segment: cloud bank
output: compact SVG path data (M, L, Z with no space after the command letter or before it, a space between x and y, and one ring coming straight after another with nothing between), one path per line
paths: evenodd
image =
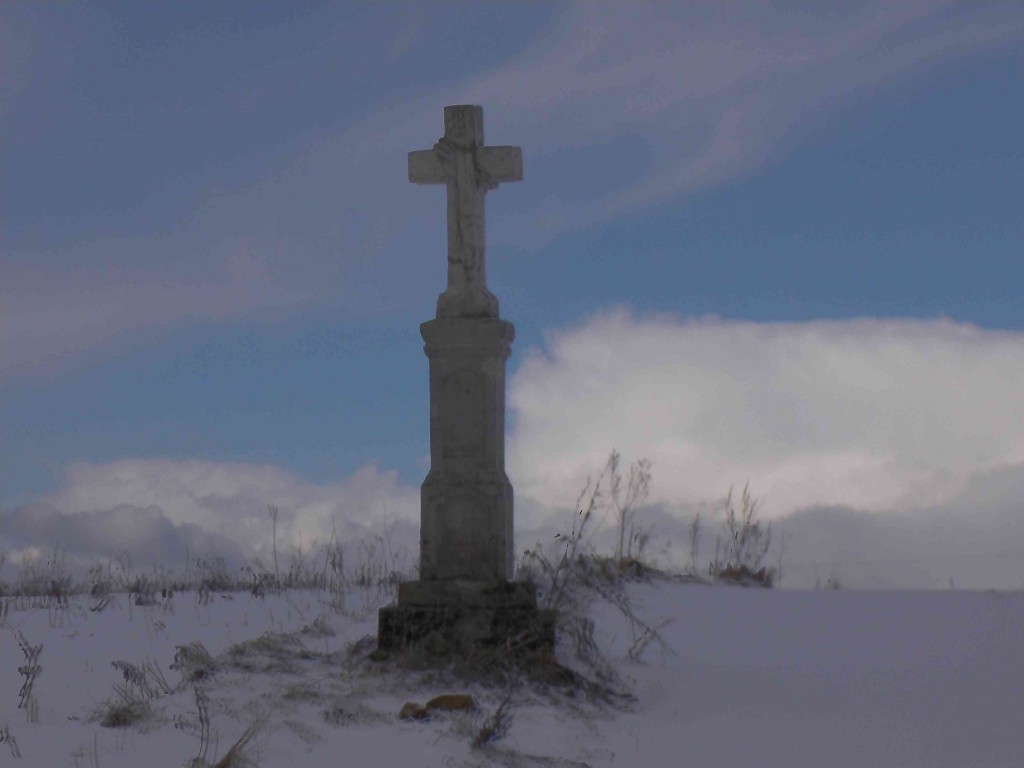
M573 328L547 334L547 350L530 350L509 383L509 405L517 420L507 459L522 491L548 504L561 502L614 445L624 456L647 457L660 477L651 499L686 502L716 497L747 481L764 499L764 514L774 517L816 505L847 505L870 512L935 506L962 492L977 473L1024 462L1024 405L1018 385L1024 378L1024 333L983 329L949 320L863 319L776 323L741 322L660 314L639 317L623 307L596 314Z
M65 555L69 572L79 575L93 562L103 562L127 554L134 567L143 572L154 566L183 574L188 557L194 570L195 559L222 556L233 573L258 558L266 567L273 562L274 529L268 506L277 507L276 541L283 574L293 555L318 553L332 540L340 542L354 560L363 546L388 533L400 561L411 567L418 555L418 490L399 486L396 471L381 472L373 461L337 485L314 485L280 468L248 464L144 459L128 459L104 464L77 463L65 469L62 489L36 502L0 514L0 546L8 551L10 562L20 563L24 554L43 559L57 549Z
M707 533L700 561L711 556L727 490L749 484L762 520L773 523L787 587L809 586L832 577L854 587L921 587L1024 588L1024 404L1017 385L1024 379L1024 333L987 330L946 320L859 320L764 324L660 315L639 316L619 307L547 336L546 349L531 349L509 380L508 470L515 489L518 550L567 529L576 513L572 507L589 477L596 478L613 447L622 453L622 470L643 457L652 460L652 490L637 522L656 527L652 551L675 568L687 565L686 525L702 511ZM67 468L62 490L31 505L7 512L0 527L0 545L11 551L62 545L74 556L108 556L112 547L131 551L136 561L180 566L187 545L194 554L202 541L243 563L256 554L268 562L271 534L266 504L279 506L278 548L283 553L337 536L351 542L396 523L394 544L414 558L418 551L419 493L372 462L341 483L317 486L274 466L130 459L106 464L77 464ZM595 543L607 548L611 521L606 521Z

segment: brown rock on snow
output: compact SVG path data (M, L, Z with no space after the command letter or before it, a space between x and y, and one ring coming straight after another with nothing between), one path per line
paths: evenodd
M443 694L433 698L423 707L413 702L406 702L401 709L399 715L400 719L424 719L429 717L431 711L446 711L471 710L476 708L476 703L470 694Z
M476 707L475 700L468 694L442 694L434 698L427 702L426 707L429 710L437 709L446 711L463 710L470 710Z

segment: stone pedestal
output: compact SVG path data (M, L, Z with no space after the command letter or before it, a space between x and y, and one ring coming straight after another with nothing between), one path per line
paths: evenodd
M513 582L485 582L465 580L404 582L399 585L398 605L381 609L379 613L378 648L384 651L394 651L418 644L424 645L429 653L436 655L460 654L466 656L478 651L490 649L507 649L514 652L553 649L555 618L554 611L538 610L533 585Z
M513 490L504 469L505 364L514 335L514 325L503 320L478 318L435 319L420 325L430 369L430 426L431 468L421 487L421 527L420 576L423 581L462 579L484 581L504 581L511 578L514 563L513 540Z
M513 532L513 490L504 469L505 364L515 332L512 324L496 318L440 318L420 324L430 368L430 426L431 468L421 487L420 581L400 583L397 606L380 609L378 645L382 650L396 650L421 641L457 653L514 643L518 649L553 648L554 615L537 609L534 585L510 581L514 565Z

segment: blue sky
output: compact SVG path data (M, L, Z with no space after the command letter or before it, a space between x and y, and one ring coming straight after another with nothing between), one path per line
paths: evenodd
M515 488L518 540L559 521L614 446L624 461L652 460L651 517L672 542L690 515L748 481L764 517L789 526L793 580L835 574L866 585L1024 586L1024 196L1023 8L1017 3L703 4L583 3L95 3L83 5L8 2L0 10L3 142L0 397L0 545L12 551L59 544L84 557L122 546L145 560L158 548L172 561L204 531L242 555L265 545L267 503L282 507L283 536L294 542L398 520L415 537L419 485L427 469L427 364L419 332L445 283L444 191L407 182L406 155L438 140L445 104L481 104L488 143L522 146L525 178L488 195L488 284L517 333L508 365L508 472Z

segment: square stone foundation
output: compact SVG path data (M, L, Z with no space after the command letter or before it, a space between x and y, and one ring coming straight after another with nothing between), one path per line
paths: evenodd
M419 645L434 656L465 655L484 650L505 648L511 651L554 651L555 612L537 608L535 585L519 582L486 582L457 580L403 582L399 584L398 605L379 609L378 650L387 653Z

